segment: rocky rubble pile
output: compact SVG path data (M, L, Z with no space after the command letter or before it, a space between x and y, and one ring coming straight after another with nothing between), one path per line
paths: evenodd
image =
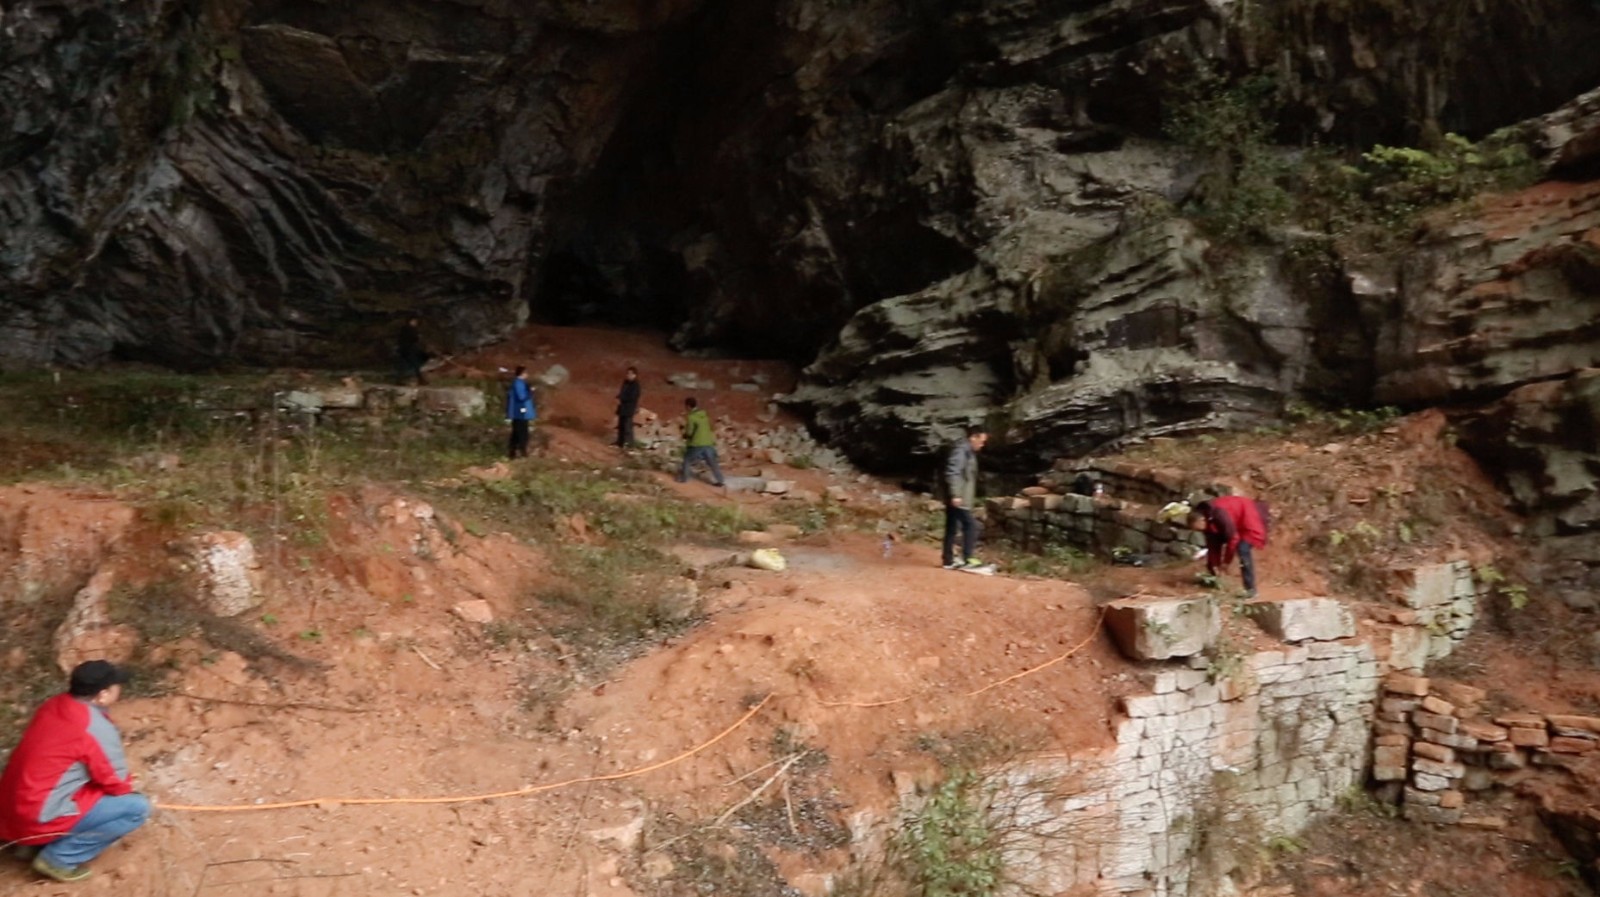
M1372 776L1385 800L1402 805L1407 820L1503 829L1507 821L1500 815L1473 813L1468 797L1493 789L1515 787L1539 769L1561 770L1570 766L1573 758L1600 750L1600 717L1532 712L1485 714L1478 709L1487 692L1475 687L1394 672L1384 680L1384 693L1375 722Z
M784 475L776 467L784 466L797 470L816 469L834 477L858 483L866 481L842 454L816 442L802 425L782 426L771 422L758 426L745 426L724 415L713 422L720 462L726 472L752 467L762 470L756 477L737 477L741 482L731 484L792 499L817 500L821 497L807 490L796 488L792 474ZM665 468L676 470L682 456L683 444L680 420L662 417L648 410L642 410L636 422L635 437L644 450ZM826 491L829 497L839 500L849 493L841 486L832 486ZM752 479L760 482L743 482Z

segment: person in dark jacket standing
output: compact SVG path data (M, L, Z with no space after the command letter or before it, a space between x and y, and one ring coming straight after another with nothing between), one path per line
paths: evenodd
M506 420L511 424L511 430L509 440L509 458L514 459L528 456L531 422L536 419L536 408L532 391L527 379L527 370L525 366L518 366L507 394Z
M1236 555L1239 559L1243 585L1247 595L1254 598L1257 592L1253 556L1254 549L1266 547L1271 516L1260 502L1241 496L1222 496L1199 503L1186 517L1190 529L1204 533L1207 545L1207 570L1214 576L1228 567Z
M404 384L414 380L419 385L426 385L423 367L430 358L422 339L419 322L416 317L410 317L402 327L397 337L396 352L400 383Z
M981 568L985 566L976 556L975 552L978 535L978 523L974 514L977 494L978 467L977 454L988 442L988 433L982 426L971 426L966 429L964 437L955 441L948 450L940 481L945 508L945 530L942 555L943 565L946 569L968 568ZM959 529L962 537L962 555L958 561L954 553L956 536Z
M91 874L82 867L120 839L143 825L152 810L148 799L134 790L120 734L105 711L119 699L126 672L103 659L82 663L72 671L68 691L46 701L35 713L0 777L0 842L15 844L22 853L33 853L33 869L41 875L62 882L80 881Z
M617 433L616 446L626 450L634 445L634 419L638 412L641 395L641 386L638 380L638 372L636 367L631 366L627 369L617 397Z

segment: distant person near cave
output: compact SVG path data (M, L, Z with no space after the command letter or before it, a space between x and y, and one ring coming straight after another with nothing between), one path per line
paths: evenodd
M71 672L68 690L45 701L35 713L0 775L0 843L11 845L19 856L31 860L34 872L57 881L74 883L90 876L84 865L145 823L152 809L147 797L135 792L120 733L106 712L121 696L122 685L128 681L126 671L102 659L79 663Z
M527 378L527 367L518 365L515 370L514 376L507 391L506 421L511 425L508 452L511 459L528 456L531 422L538 417L533 392Z
M721 487L726 484L719 466L714 433L708 413L704 409L700 409L696 397L685 398L686 413L682 431L685 444L681 469L676 481L687 482L693 465L698 461L703 461L712 473L715 485Z
M431 357L422 338L419 319L415 317L409 317L397 335L396 348L397 374L400 384L406 384L414 381L417 385L426 385L423 368Z
M617 430L616 447L626 450L634 446L634 420L638 412L641 398L641 387L636 366L628 366L617 396Z
M1187 515L1188 528L1205 534L1207 571L1214 576L1226 571L1236 555L1239 560L1243 586L1247 595L1254 598L1257 593L1257 582L1254 565L1253 550L1266 547L1270 525L1270 511L1265 504L1243 496L1227 495L1200 502Z
M976 556L979 525L974 512L977 498L978 468L977 455L989 441L986 429L980 426L969 426L962 437L951 444L945 456L939 484L945 512L945 529L942 554L943 566L947 569L969 568L976 569L986 567ZM958 559L954 553L958 529L961 537L962 554Z

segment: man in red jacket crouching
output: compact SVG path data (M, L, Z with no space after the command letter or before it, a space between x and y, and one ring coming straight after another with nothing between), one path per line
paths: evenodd
M15 845L23 854L37 850L32 867L39 874L60 881L80 881L91 874L81 866L147 821L151 808L148 798L134 792L120 735L105 710L119 699L127 672L102 659L82 663L72 671L68 692L51 698L39 707L0 776L0 842Z
M1253 560L1253 549L1266 547L1271 516L1264 505L1247 497L1228 495L1199 503L1187 516L1189 529L1204 532L1207 545L1207 570L1214 575L1229 566L1236 554L1239 560L1245 592L1252 598L1256 595L1256 581Z

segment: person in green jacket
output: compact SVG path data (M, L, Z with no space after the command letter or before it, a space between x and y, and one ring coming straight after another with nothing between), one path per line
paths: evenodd
M724 478L719 466L714 434L709 416L704 409L700 409L696 398L690 397L685 400L686 414L683 430L685 449L681 468L677 482L687 482L692 465L697 461L704 461L714 477L714 484L719 487L724 486Z

